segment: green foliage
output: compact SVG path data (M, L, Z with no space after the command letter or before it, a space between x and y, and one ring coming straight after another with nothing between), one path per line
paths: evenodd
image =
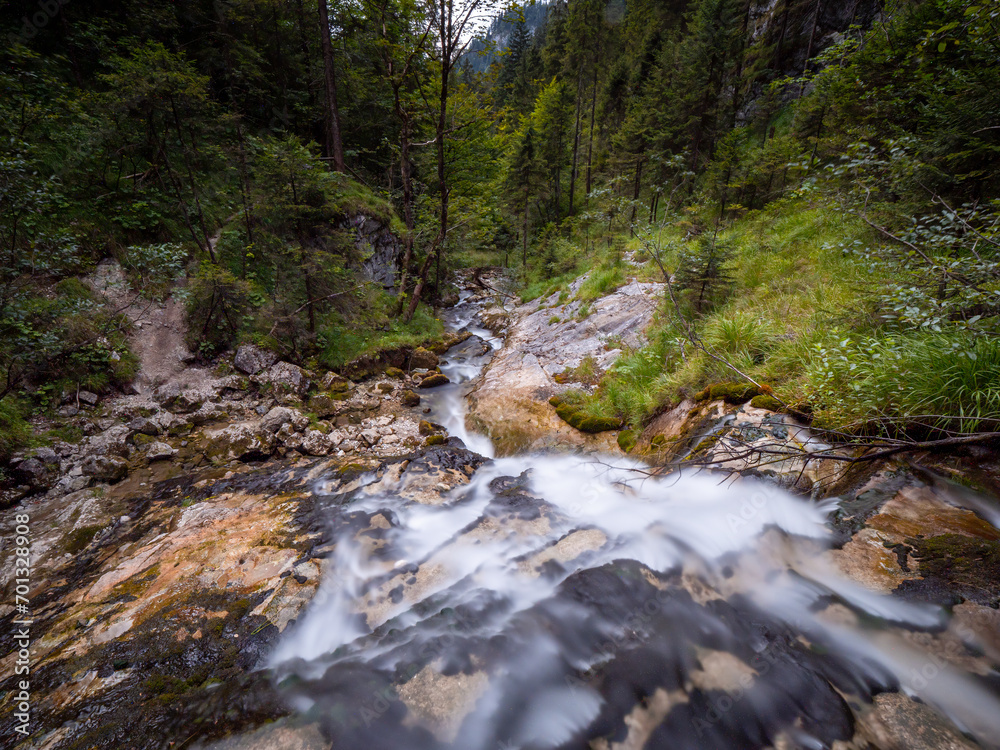
M824 424L843 425L858 430L894 435L909 430L970 432L1000 427L1000 341L994 337L974 337L965 332L919 333L859 340L849 337L825 345L817 344L807 372L807 392L816 407L817 416Z
M9 459L12 453L27 445L31 438L31 428L25 417L25 405L14 398L7 398L0 401L0 461L5 461Z
M321 330L320 339L323 347L319 354L319 361L323 366L334 369L362 356L400 347L416 347L441 336L444 330L441 321L434 317L431 309L422 305L418 307L412 319L408 322L390 316L392 300L379 293L366 313L356 315L350 320L332 319L329 325Z
M581 285L576 297L583 302L591 302L612 293L626 282L624 268L618 263L608 266L602 266L592 270L585 281Z

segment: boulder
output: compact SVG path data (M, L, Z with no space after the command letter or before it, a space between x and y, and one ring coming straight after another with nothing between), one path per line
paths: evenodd
M382 435L377 430L371 429L367 429L359 432L359 437L364 444L368 447L374 447L381 439Z
M421 380L419 387L422 388L430 388L446 384L450 382L450 381L446 375L439 373L434 373Z
M240 422L206 434L209 439L209 446L205 453L208 458L222 461L263 459L269 457L277 446L277 437L271 432L262 428L259 422Z
M204 403L208 400L208 394L188 389L179 392L172 404L173 410L179 413L185 414L194 412L200 409Z
M419 395L418 395L411 390L404 390L401 394L400 399L403 406L410 407L414 407L419 405L421 400Z
M229 416L226 410L222 405L211 403L206 403L200 407L197 411L189 415L188 420L192 425L198 426L214 422L223 421Z
M328 436L318 430L307 430L302 438L301 444L299 449L303 452L309 455L318 456L324 456L328 455L332 447L331 442Z
M272 366L278 358L275 354L252 344L245 344L238 348L234 358L234 368L248 375L254 375Z
M161 428L156 423L145 417L136 417L129 422L127 426L132 432L150 436L156 436L161 432Z
M79 403L92 407L97 405L99 401L99 396L91 391L82 390L78 392L77 396Z
M408 362L408 367L410 370L417 369L435 369L438 365L438 356L431 351L423 347L417 347L410 355Z
M275 433L279 432L283 426L287 424L299 429L308 424L308 419L300 413L292 409L286 407L276 406L268 411L263 417L261 421L261 426L265 429Z
M173 405L179 396L181 391L180 386L175 383L170 383L161 386L156 389L153 394L153 398L165 409L171 409Z
M279 362L271 367L267 372L258 376L258 380L273 387L277 396L292 394L303 397L310 387L311 383L302 369L294 364L283 362Z
M124 459L113 456L98 455L89 457L82 465L82 474L96 481L112 484L124 479L128 473L128 465Z
M146 457L150 462L170 459L179 452L166 443L157 441L150 444L146 451Z
M58 459L53 464L47 463L38 456L34 456L12 464L12 477L17 484L25 485L33 491L47 490L53 486L56 480L59 466Z
M127 457L129 452L128 439L134 434L128 426L122 424L118 424L98 435L91 436L88 440L88 452L104 456L112 456Z

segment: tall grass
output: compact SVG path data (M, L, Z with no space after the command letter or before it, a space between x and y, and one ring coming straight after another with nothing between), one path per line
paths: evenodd
M890 434L918 428L938 433L1000 429L1000 339L984 337L974 338L964 331L902 335L856 342L846 338L827 347L818 346L807 373L809 393L819 405L818 415L825 423Z

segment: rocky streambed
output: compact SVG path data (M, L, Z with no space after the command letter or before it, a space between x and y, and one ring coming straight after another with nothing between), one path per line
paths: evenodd
M444 313L456 335L439 347L369 364L357 381L306 372L249 347L236 354L232 373L177 381L82 412L93 433L80 443L24 457L20 503L4 514L4 581L11 580L10 540L17 513L30 515L32 534L32 737L10 746L46 748L701 748L710 747L965 748L997 746L1000 648L1000 511L987 492L1000 472L990 451L856 467L802 456L830 450L791 417L721 400L682 403L650 424L626 457L608 432L586 437L558 418L546 399L564 388L585 359L604 368L624 342L637 343L656 306L657 288L633 283L594 303L586 318L558 297L515 309L470 280L457 306ZM3 726L12 725L15 652L2 663ZM692 455L708 470L666 473L649 465ZM747 458L746 445L785 445L789 452L765 463ZM14 628L8 590L0 628Z

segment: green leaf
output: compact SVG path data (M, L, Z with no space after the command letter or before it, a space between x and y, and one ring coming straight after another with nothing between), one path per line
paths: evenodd
M946 42L940 42L937 47L939 53L943 53L946 50L947 44Z

